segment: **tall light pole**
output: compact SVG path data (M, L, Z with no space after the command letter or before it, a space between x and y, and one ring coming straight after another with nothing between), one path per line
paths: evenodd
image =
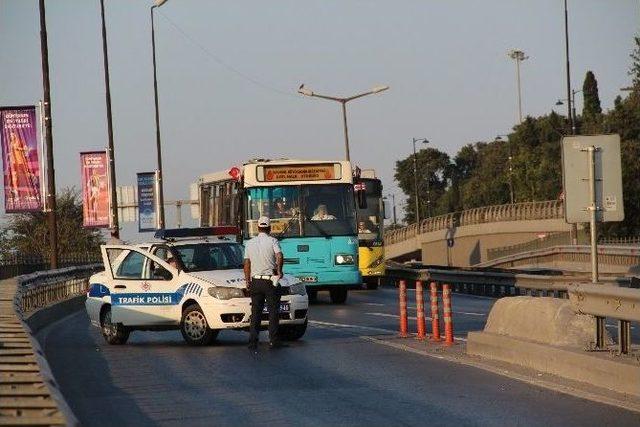
M509 173L508 175L509 181L510 201L511 205L515 203L514 191L513 182L513 171L512 150L511 141L508 135L504 134L496 135L495 141L501 142L504 141L502 137L507 137L508 147L508 165Z
M155 111L156 133L157 165L157 199L156 203L157 217L157 228L164 229L165 225L164 205L163 182L161 143L159 116L159 110L156 63L155 33L154 24L154 9L155 9L163 5L168 0L155 0L154 4L151 8L151 22L152 42L153 64L153 75L154 91Z
M420 207L419 203L418 182L417 157L416 142L421 142L428 145L429 141L425 138L412 138L413 148L413 158L414 180L414 189L415 207L415 211L416 223L420 223ZM427 203L430 203L429 184L429 178L427 173ZM428 210L427 213L428 216Z
M110 195L110 202L111 210L110 214L111 236L119 240L119 224L117 210L116 177L115 166L115 156L113 136L111 101L109 71L108 54L105 15L104 0L100 0L102 31L102 40L105 86L105 93L107 120L108 140L109 181Z
M50 249L50 269L57 269L58 265L58 253L56 203L55 175L53 149L51 106L48 52L48 46L45 11L45 0L39 0L40 35L41 39L41 55L42 69L43 91L44 117L43 116L46 147L47 179L47 184L46 197L48 210L47 215Z
M521 90L520 67L520 62L521 62L529 58L523 51L515 49L508 52L509 57L515 60L516 66L517 89L518 111L518 115L519 123L522 123L522 113Z
M306 96L319 98L334 101L341 103L342 107L343 123L345 143L345 157L347 161L350 161L350 154L348 132L346 109L346 104L351 101L366 96L382 92L389 89L389 86L378 86L371 89L370 91L353 96L344 98L337 97L318 94L307 88L306 89L304 83L298 88L298 93Z
M565 37L565 45L566 67L566 74L567 96L567 115L569 120L569 124L573 134L575 135L575 117L572 116L572 101L571 96L572 90L571 90L570 67L569 44L568 19L568 13L567 0L564 0L564 15Z

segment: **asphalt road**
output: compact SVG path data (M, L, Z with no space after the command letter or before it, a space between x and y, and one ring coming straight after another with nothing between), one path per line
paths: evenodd
M640 425L639 414L540 388L477 369L395 349L359 337L394 334L397 326L395 289L353 292L346 306L329 305L326 294L310 310L311 326L304 338L285 349L270 351L263 345L256 356L246 349L248 334L234 331L221 333L217 345L197 349L186 345L178 332L134 332L127 346L107 346L83 311L65 318L42 331L40 337L51 367L69 404L83 425L91 426L160 425L385 425L599 425ZM456 334L463 337L466 331L481 329L493 299L455 295L453 304Z

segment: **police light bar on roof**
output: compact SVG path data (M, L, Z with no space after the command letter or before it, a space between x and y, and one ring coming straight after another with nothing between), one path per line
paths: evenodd
M214 236L237 235L239 232L238 228L234 226L218 226L214 227L189 228L167 229L161 229L156 231L154 237L165 240L171 240L179 238L186 238L203 237Z

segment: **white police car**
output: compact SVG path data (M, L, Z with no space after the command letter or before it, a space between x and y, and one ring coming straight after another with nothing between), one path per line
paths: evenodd
M251 305L242 268L243 250L241 245L223 235L232 234L233 227L216 227L205 229L162 230L155 235L166 241L144 245L102 245L101 250L105 270L90 277L86 306L91 322L100 328L107 344L125 344L132 330L161 330L180 329L186 342L193 345L205 345L215 340L220 330L227 329L248 330L251 313ZM297 340L304 335L307 325L308 299L304 284L292 275L285 275L280 281L282 298L279 309L280 323L279 334L283 340ZM268 312L262 314L262 327L268 326ZM170 263L172 257L177 261L177 265Z

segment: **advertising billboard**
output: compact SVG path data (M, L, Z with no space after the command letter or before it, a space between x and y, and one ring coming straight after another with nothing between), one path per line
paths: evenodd
M86 152L80 153L81 163L82 194L83 210L83 225L86 227L110 227L109 214L110 204L108 174L108 160L106 151L100 151L98 152Z
M22 107L0 107L0 144L2 148L2 157L5 200L5 212L11 213L42 210L41 185L40 168L38 146L38 125L35 106L26 106Z
M156 215L155 192L155 172L137 173L139 221L139 232L147 232L156 230Z

